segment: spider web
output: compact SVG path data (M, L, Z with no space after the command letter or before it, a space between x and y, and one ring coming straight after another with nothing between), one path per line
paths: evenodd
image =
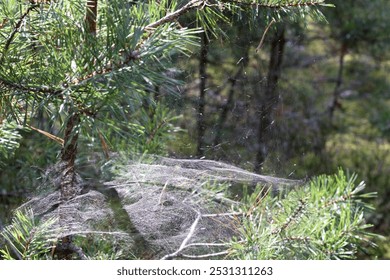
M291 188L302 182L256 174L228 164L211 160L177 159L155 156L143 156L143 157L123 163L123 159L112 162L113 179L103 183L98 187L90 186L79 177L76 184L80 190L79 195L63 203L60 198L59 183L64 167L60 163L47 171L46 180L36 194L21 207L31 208L37 217L44 220L54 217L57 221L54 225L59 237L79 235L110 235L120 240L140 256L150 258L160 258L177 250L186 238L190 238L189 242L203 245L186 248L185 253L198 255L218 251L222 248L212 245L225 243L238 234L239 220L233 215L228 215L239 202L226 197L226 190L232 187L253 186L259 185L265 188L271 188L276 191L282 188ZM190 229L196 220L196 228Z

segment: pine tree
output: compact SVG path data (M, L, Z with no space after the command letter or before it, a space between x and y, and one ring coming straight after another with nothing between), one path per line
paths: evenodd
M336 4L338 9L331 9L325 12L326 16L333 23L330 25L331 31L331 36L339 45L338 53L339 57L339 67L333 94L333 99L329 109L329 114L331 122L336 109L341 108L340 99L340 95L342 88L345 64L345 56L351 52L364 52L369 53L380 62L385 54L384 50L390 41L388 36L385 35L390 26L390 20L384 11L387 11L390 5L388 1L379 0L367 2L362 0L346 1L334 0L329 2Z
M9 1L0 1L0 13L2 21L0 25L0 100L1 120L5 119L41 133L59 144L60 155L59 166L62 176L58 187L61 192L61 201L65 203L80 193L75 165L81 136L99 139L103 150L108 151L105 135L108 131L121 131L133 117L134 108L139 107L144 100L150 99L150 88L164 84L173 85L178 82L164 74L173 56L179 53L189 54L192 47L198 44L198 35L205 28L218 37L218 28L221 21L231 22L233 18L253 14L253 19L258 18L255 11L260 10L265 12L264 21L279 20L287 16L292 17L311 15L321 18L320 6L325 5L323 0L310 1L286 0L225 0L219 1L209 0L173 1L169 0L131 1L122 0L110 1L77 1L73 0L53 1ZM36 128L33 123L42 116L58 129L49 132ZM182 26L179 18L190 13L195 13L198 25L193 26ZM72 242L65 238L63 244Z

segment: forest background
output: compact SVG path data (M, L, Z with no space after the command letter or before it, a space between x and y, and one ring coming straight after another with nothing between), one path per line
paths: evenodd
M280 22L258 20L257 25L244 17L231 24L221 20L219 29L210 29L198 34L200 47L191 46L192 55L177 53L172 55L173 64L163 73L166 80L158 83L150 82L146 88L146 94L137 95L139 104L132 109L123 132L111 131L82 139L76 164L84 178L95 177L95 169L90 167L91 158L100 164L115 152L147 153L179 158L192 158L211 159L229 163L257 173L292 179L305 179L321 174L335 174L340 167L367 183L367 192L377 192L377 197L372 201L376 209L365 218L374 226L370 231L383 235L383 239L377 241L379 247L361 258L390 258L390 75L390 38L389 33L390 19L386 13L390 7L389 0L334 0L325 2L336 6L320 8L326 20L314 20L310 18L286 19ZM15 127L11 136L4 133L1 137L15 140L19 144L11 152L1 149L0 198L0 229L10 222L12 210L26 199L26 194L35 188L44 170L58 160L58 144L51 137L65 132L53 123L47 114L35 116L30 128ZM193 24L194 19L189 15L180 19L182 25ZM117 133L125 133L125 138L116 138Z

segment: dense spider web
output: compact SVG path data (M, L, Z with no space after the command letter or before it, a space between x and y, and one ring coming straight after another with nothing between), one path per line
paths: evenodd
M80 190L79 194L67 202L61 202L58 186L64 168L59 164L49 170L46 175L46 181L35 196L22 206L31 208L40 219L57 218L55 224L59 237L74 235L102 235L109 234L121 240L141 257L158 258L176 251L187 237L189 243L203 245L185 248L185 254L203 254L218 251L222 247L212 245L227 242L236 234L239 226L238 219L233 215L220 215L224 213L232 213L239 202L225 197L226 189L247 185L252 186L260 185L275 190L300 184L300 182L255 174L225 163L210 160L176 159L154 156L144 156L135 160L111 162L114 176L112 180L103 183L98 187L90 186L80 178L76 180ZM198 222L194 228L194 221Z

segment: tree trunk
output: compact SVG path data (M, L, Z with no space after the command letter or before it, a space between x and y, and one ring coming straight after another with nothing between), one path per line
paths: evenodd
M277 91L277 85L280 75L285 43L285 30L284 26L279 26L273 38L271 43L270 60L268 70L267 81L264 93L264 97L259 101L260 117L258 127L258 145L254 167L254 172L260 172L261 167L267 156L268 151L267 150L269 143L269 136L272 124L272 114L279 101L279 95Z
M343 82L344 63L345 55L346 55L348 50L347 46L344 42L340 47L339 64L338 75L336 81L335 88L333 94L333 99L331 104L329 108L329 117L330 123L332 123L335 110L338 108L341 108L341 104L339 100L340 96L340 88Z
M67 201L74 197L74 196L78 194L78 189L76 185L75 159L77 154L77 146L78 138L79 134L78 127L80 123L80 117L78 113L74 113L68 120L66 125L64 139L64 145L61 152L61 159L64 165L64 170L60 188L62 201Z
M200 58L200 63L199 74L200 78L199 95L198 103L197 120L197 130L198 136L197 134L198 139L197 148L197 157L202 157L204 154L204 136L206 128L205 119L205 106L206 102L205 100L205 96L207 77L207 65L208 61L207 59L209 47L209 40L206 31L202 35L201 47Z
M65 223L69 220L66 216L69 215L67 208L66 202L78 195L81 191L80 181L75 169L75 161L77 153L78 140L79 136L79 128L81 120L80 112L74 111L69 111L70 115L66 123L64 135L64 143L61 152L61 170L62 172L60 186L60 195L61 203L59 207L65 209L60 212L59 223L65 227L66 227ZM71 259L73 254L77 254L80 259L85 259L85 256L80 248L74 245L72 236L70 235L62 238L60 243L56 247L56 254L59 259ZM85 18L86 32L96 36L97 28L96 24L97 16L98 0L89 1L86 3L86 13ZM84 47L88 48L90 44L86 38Z
M61 173L60 190L60 198L61 202L59 206L59 222L62 227L67 227L68 216L69 214L67 207L67 202L76 196L81 193L80 180L76 180L78 176L75 169L75 161L77 153L77 145L79 133L78 129L80 122L80 117L78 113L75 113L69 117L66 124L63 147L61 151L61 161L60 166L62 174ZM81 258L85 258L80 248L78 248L72 243L72 235L61 237L61 242L56 247L55 254L60 259L71 259L73 254L76 253Z
M86 27L86 31L91 34L96 35L97 29L97 14L98 0L88 0L86 6L87 4L86 11L85 21Z
M229 92L228 97L225 104L221 107L221 111L220 116L218 120L218 122L215 128L215 136L213 144L214 147L220 144L222 135L222 129L227 119L228 115L228 113L232 108L234 97L233 99L236 89L237 81L241 76L243 71L246 66L248 61L248 57L247 52L244 58L243 57L243 62L242 64L234 76L229 78L230 88Z

